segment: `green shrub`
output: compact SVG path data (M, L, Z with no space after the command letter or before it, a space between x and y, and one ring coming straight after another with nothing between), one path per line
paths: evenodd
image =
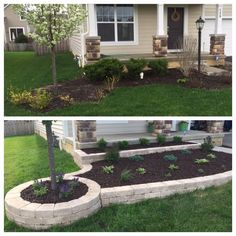
M144 138L140 138L139 140L139 144L143 146L148 146L150 142L148 139Z
M137 167L136 172L142 175L146 173L146 169L144 168L140 168L142 167L138 168Z
M168 70L168 61L165 59L159 59L157 60L151 60L148 65L156 75L163 76L167 74Z
M143 161L144 159L145 158L139 155L135 155L130 157L127 159L134 161L138 161L136 162L140 161Z
M163 145L166 141L166 137L164 135L158 134L157 137L157 142L161 145Z
M106 58L108 59L102 59L95 63L90 65L86 65L84 68L85 76L91 80L98 81L104 81L109 78L113 78L114 77L118 79L120 78L123 71L123 65L119 60L111 58Z
M46 186L44 186L42 180L39 182L38 180L34 180L34 183L32 184L33 192L36 197L41 197L47 194L48 190Z
M211 153L207 155L207 158L215 159L216 157L216 155L212 153Z
M202 159L196 159L195 162L197 164L204 164L209 163L209 160L208 160L204 158Z
M198 171L198 172L202 174L204 173L204 170L200 168L196 170Z
M177 143L181 143L182 141L182 137L178 136L174 136L173 138L173 142Z
M188 82L190 80L186 78L180 78L182 79L178 79L177 82L178 83L180 84L184 84Z
M169 161L177 161L177 157L173 154L169 154L164 156L164 160Z
M37 89L35 94L36 95L32 96L29 106L30 105L31 108L35 110L42 110L46 108L48 106L52 99L52 97L51 93L50 93L43 89Z
M20 91L16 89L11 86L8 89L8 95L9 101L15 105L19 105L28 104L30 103L32 99L32 95L31 92L25 91L27 90Z
M126 169L122 171L121 174L120 179L122 182L126 182L132 179L134 176L131 172L131 171Z
M128 141L124 140L123 141L119 141L118 144L118 146L120 150L124 150L128 148L129 144Z
M26 35L22 34L21 34L15 39L15 43L28 43L28 37Z
M126 67L128 71L128 77L132 79L138 79L140 78L140 74L143 70L147 64L146 60L144 59L135 59L131 58L126 64Z
M111 150L106 153L105 159L110 162L113 163L118 162L120 157L119 152L117 149L118 148L112 148Z
M97 145L100 150L104 151L107 146L107 141L105 141L102 137L101 139L97 141Z
M103 166L102 168L104 173L105 173L109 174L115 172L113 171L114 167L115 166L111 165L109 166Z
M180 169L178 168L180 167L174 164L170 164L168 168L173 171L176 170Z
M209 136L204 139L204 143L201 144L201 147L202 151L209 152L214 148L213 141L212 143L212 138Z

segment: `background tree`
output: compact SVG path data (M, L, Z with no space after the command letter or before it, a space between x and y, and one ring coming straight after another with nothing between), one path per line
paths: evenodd
M12 7L20 15L24 17L30 25L34 27L34 32L29 34L35 41L42 45L49 47L51 52L52 68L52 75L54 86L57 82L56 65L56 53L55 48L56 44L72 35L72 34L83 22L87 14L85 10L82 5L76 4L17 4Z
M56 183L56 179L55 162L53 146L53 141L52 130L51 125L52 127L52 121L50 120L45 120L41 122L45 125L46 129L46 133L48 146L48 152L49 164L50 170L51 184L51 188L52 190L56 190L57 185Z

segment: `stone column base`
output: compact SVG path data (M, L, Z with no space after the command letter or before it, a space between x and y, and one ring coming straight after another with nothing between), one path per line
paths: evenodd
M223 55L226 53L224 52L225 46L225 34L210 34L210 54L213 55Z
M172 121L170 120L157 120L159 121L154 121L155 129L153 134L151 135L155 136L159 134L166 134L170 132L172 125Z
M156 35L158 36L153 36L153 53L155 57L160 57L167 56L167 44L168 36L166 35L158 35L160 36Z
M97 141L96 134L96 121L88 120L83 121L81 120L82 121L77 121L77 137L79 142L95 142Z
M87 61L99 60L101 56L100 51L100 47L101 37L99 36L89 36L85 38L86 46L86 57Z
M219 133L223 132L224 121L207 121L207 132L212 133Z

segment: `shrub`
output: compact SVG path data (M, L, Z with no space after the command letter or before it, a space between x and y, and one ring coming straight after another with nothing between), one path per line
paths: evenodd
M26 35L22 34L21 34L15 39L15 43L28 43L28 37Z
M215 159L216 157L216 155L212 153L211 153L207 155L207 158Z
M167 154L169 155L165 155L164 158L165 160L170 161L177 161L177 157L173 154Z
M14 104L15 105L19 105L28 104L30 103L32 99L32 95L31 92L25 91L27 90L20 91L16 89L11 86L10 87L9 89L8 87L8 95L10 102Z
M197 164L204 164L209 163L209 160L208 160L204 158L202 159L196 159L195 162Z
M128 148L129 144L128 141L124 140L123 141L119 141L118 144L118 146L120 150L124 150Z
M131 58L126 64L126 67L128 71L128 77L132 79L138 79L140 78L140 74L143 70L147 64L146 60L144 59L135 59Z
M36 110L42 110L46 108L48 106L52 99L52 97L51 93L50 93L43 89L37 89L35 94L36 95L32 96L30 103L29 102L30 107Z
M144 168L138 168L137 167L136 172L142 175L146 173L146 169Z
M198 172L202 174L203 172L204 174L204 170L200 168L196 170L198 171Z
M141 161L142 161L145 159L141 156L139 155L135 155L130 157L127 159L134 161L138 161L136 162Z
M56 182L59 183L63 183L64 177L64 173L58 173L56 176Z
M175 171L173 170L178 170L179 168L180 167L174 164L170 164L168 168L170 168L168 169Z
M79 186L80 182L79 184L79 178L77 177L78 178L74 178L73 180L69 182L69 186L73 189Z
M110 78L114 77L118 79L120 78L123 71L123 65L119 60L111 58L107 58L109 59L102 59L95 63L90 65L86 65L84 68L85 76L91 80L98 81L103 81L109 78Z
M182 141L182 137L178 136L174 136L173 138L173 142L177 143L181 143Z
M204 143L201 144L201 147L202 151L208 152L212 150L214 147L213 143L212 142L212 138L209 136L204 139Z
M107 146L107 141L105 141L102 137L101 139L97 141L97 145L100 150L104 151Z
M71 96L70 98L70 95L66 95L62 96L62 95L59 97L61 101L62 101L66 104L71 104L75 101L74 100Z
M150 142L148 139L144 138L140 138L139 140L139 144L143 146L148 146Z
M111 150L106 153L105 159L108 161L113 163L118 162L120 157L119 152L117 149L118 148L112 148Z
M125 170L122 171L121 174L120 178L122 182L126 182L130 180L134 177L130 170L125 169Z
M68 182L66 182L62 183L59 187L59 196L60 200L62 198L66 198L70 196L71 195L72 195L73 190L71 186L70 186Z
M191 154L192 152L188 149L184 149L180 151L182 152L180 153L185 154Z
M32 184L33 192L36 197L40 197L45 195L48 191L47 187L43 185L42 179L40 182L38 180L34 180L34 183Z
M178 79L177 82L178 83L180 84L184 84L188 82L190 80L186 78L180 78L182 79Z
M161 145L163 145L166 141L166 137L164 135L158 134L157 137L157 142Z
M154 122L148 122L147 125L147 129L148 133L153 133L155 129L155 125Z
M115 172L113 171L114 167L115 166L111 165L109 166L103 166L102 168L104 173L105 173L109 174Z
M167 74L168 70L168 61L165 59L161 59L157 60L154 60L150 61L148 65L156 75L163 76Z

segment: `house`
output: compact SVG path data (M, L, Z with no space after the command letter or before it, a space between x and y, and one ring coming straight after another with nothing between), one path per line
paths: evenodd
M170 139L174 136L182 136L184 140L189 141L202 142L204 138L210 135L217 146L221 146L224 137L223 130L224 121L207 121L206 131L191 130L191 126L190 124L194 122L189 120L188 131L186 132L178 132L178 125L180 121L163 121L165 120L158 121L154 121L155 129L152 134L147 132L147 125L148 121L144 120L83 120L85 121L80 120L74 121L70 120L64 121L54 121L52 127L54 135L58 137L60 148L65 150L74 156L76 150L88 147L96 147L96 142L103 137L108 143L110 145L115 142L126 140L130 143L138 143L140 138L146 138L153 142L155 141L157 134L164 133ZM35 132L46 139L46 131L44 126L41 121L35 121Z
M212 64L223 55L232 56L232 5L206 4L130 4L123 5L107 4L87 4L88 14L87 25L74 34L70 39L70 48L73 54L81 58L83 63L100 59L103 55L116 57L124 60L131 57L140 57L151 58L165 56L170 60L173 58L175 52L182 48L175 43L180 40L185 36L191 36L197 38L198 34L195 22L200 16L206 21L202 33L202 51L206 54L203 59L207 60L208 64Z

